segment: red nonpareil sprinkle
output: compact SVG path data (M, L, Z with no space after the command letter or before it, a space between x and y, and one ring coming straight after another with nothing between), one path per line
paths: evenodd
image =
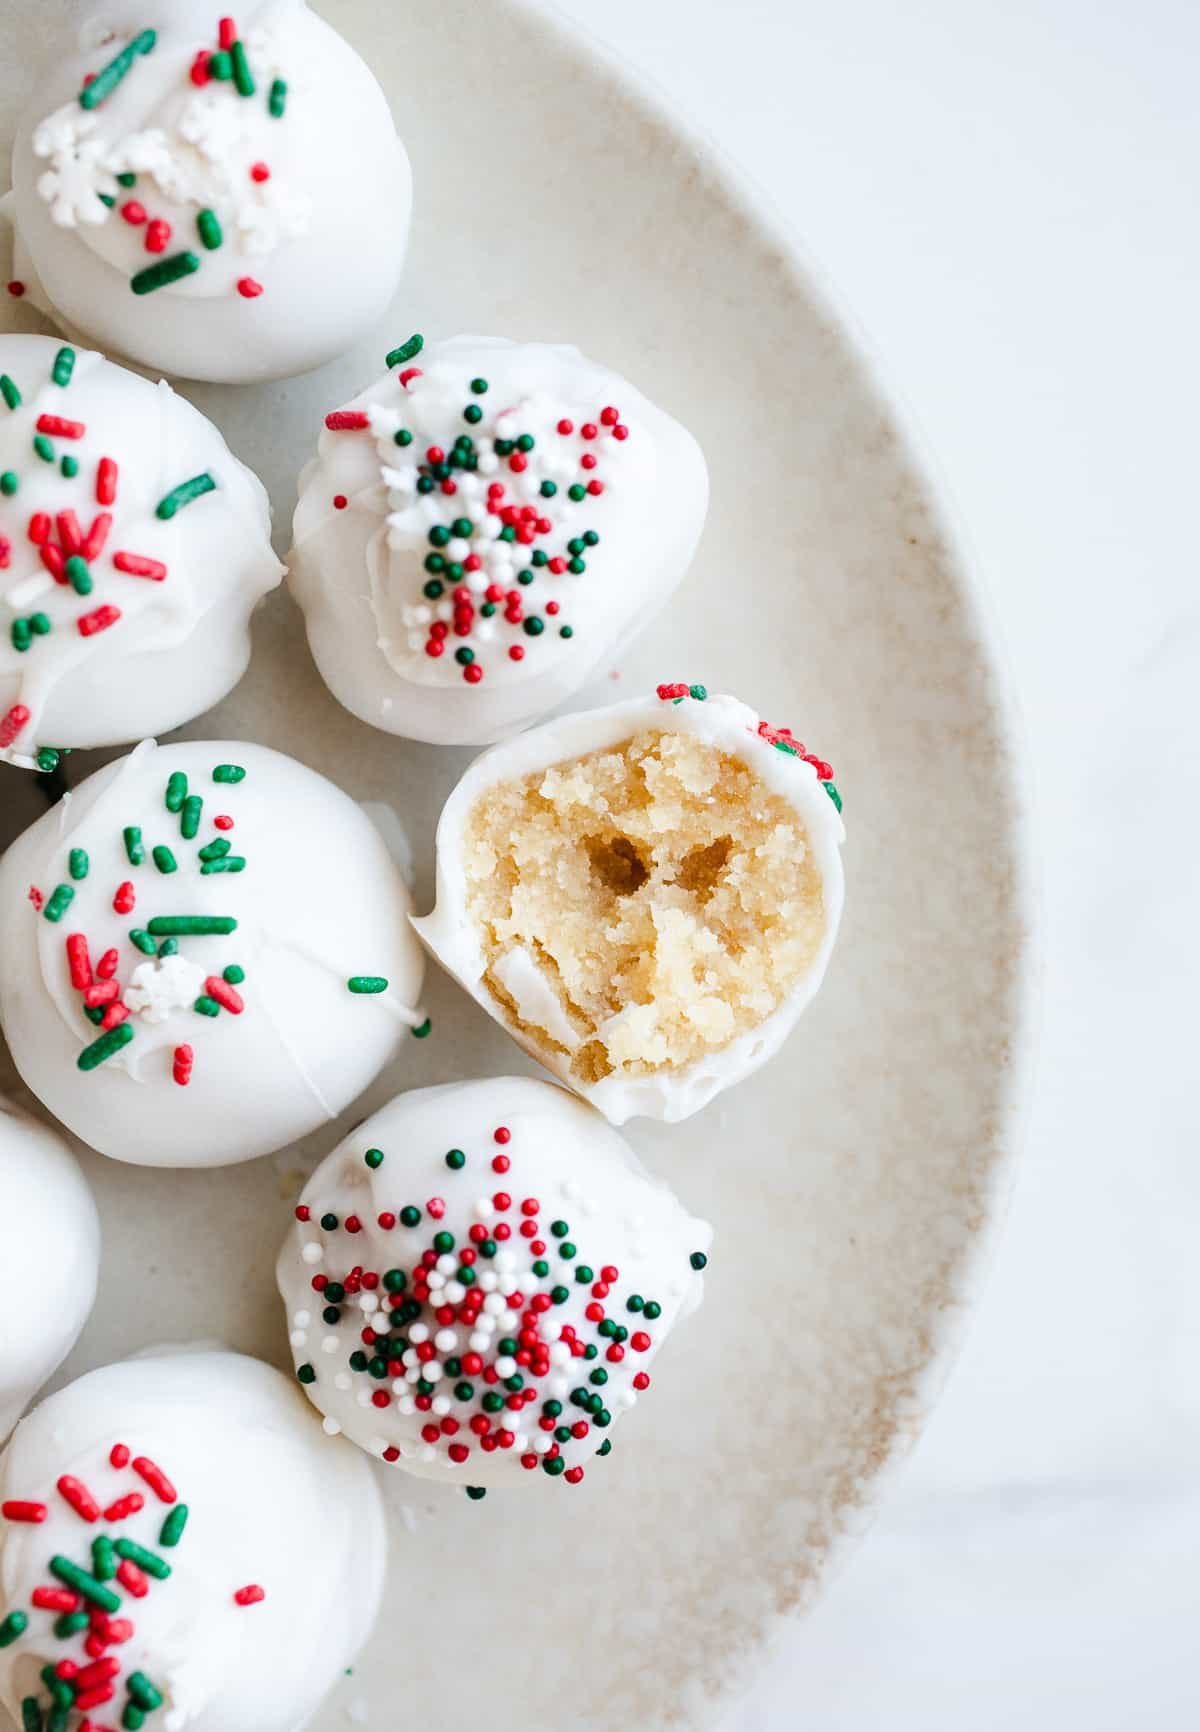
M234 819L230 816L226 814L219 814L213 818L214 825L218 830L227 831L234 828Z
M233 18L228 16L220 19L218 25L218 46L223 51L231 50L237 38L236 25Z
M523 646L519 645L514 645L509 647L508 654L511 660L518 662L524 659L525 652Z
M334 431L364 430L369 427L369 416L363 411L337 411L326 414L325 425L327 429Z
M233 1015L241 1014L244 1009L244 1001L235 988L220 975L213 975L206 978L205 985L205 993Z
M92 986L93 976L86 936L79 934L72 934L66 938L66 947L71 985L77 991L85 991Z
M136 903L136 893L132 882L124 881L119 886L114 896L112 905L115 912L124 915L133 911Z
M96 608L90 612L79 617L76 623L80 636L89 637L109 628L121 618L121 610L113 605L107 604Z
M145 1499L140 1492L130 1492L117 1499L104 1510L105 1521L112 1523L120 1522L141 1511L145 1504Z
M124 220L132 226L139 226L147 221L147 213L144 206L139 201L130 199L124 202L120 207L120 213Z
M236 1604L242 1607L246 1607L262 1602L266 1597L264 1588L257 1584L249 1584L235 1591L233 1597Z
M164 219L153 219L148 223L143 243L146 251L155 254L162 254L169 245L172 233L171 225Z
M481 664L474 661L463 668L463 679L468 683L475 684L481 682L484 676L484 670Z
M261 283L249 276L239 278L236 285L239 293L244 299L256 298L264 292Z
M346 509L348 502L347 497L343 494L338 494L334 496L332 503L335 509L340 511Z
M115 460L107 456L101 458L98 466L95 493L97 503L104 506L112 505L116 500L118 476L118 466Z
M258 184L265 183L270 177L270 168L265 162L259 161L253 164L249 171L251 180Z
M433 1219L440 1220L445 1216L446 1205L443 1199L439 1197L433 1197L426 1202L426 1211Z
M416 367L411 367L403 370L399 376L399 382L403 388L407 388L411 381L416 378L423 376L423 370Z
M557 430L561 436L569 436L574 430L574 424L569 418L562 418L557 424Z
M47 1585L35 1588L31 1596L31 1603L35 1608L65 1613L73 1612L79 1607L80 1597L75 1593L67 1589Z
M640 1372L633 1377L633 1387L641 1392L650 1386L650 1378L648 1374L644 1372Z
M609 427L615 426L619 420L619 412L615 407L609 406L603 409L600 416L600 424Z
M20 1500L9 1500L0 1505L0 1513L7 1521L34 1524L39 1524L46 1520L48 1513L47 1507L44 1503Z
M496 1128L493 1134L493 1138L496 1143L502 1145L507 1145L511 1140L511 1132L506 1126L501 1126Z
M168 570L166 565L151 558L123 551L119 551L113 554L113 566L123 573L149 579L153 581L161 581L166 577Z
M161 1502L169 1505L177 1502L177 1493L173 1484L160 1467L152 1459L140 1456L133 1459L132 1464L133 1471L142 1479Z
M128 1466L131 1458L129 1447L122 1443L116 1443L111 1449L109 1458L110 1464L114 1469L121 1470Z
M194 1057L193 1048L188 1044L180 1044L174 1049L172 1073L174 1082L181 1086L186 1086L191 1079Z
M25 292L25 285L22 281L13 279L7 283L7 292L14 298L21 298Z
M189 71L190 80L196 87L202 87L209 81L208 62L208 51L202 49L197 52Z
M123 1559L117 1569L117 1578L127 1590L136 1598L143 1598L147 1594L149 1584L145 1575L131 1560Z
M51 520L48 514L44 512L38 512L31 515L27 531L29 541L38 547L45 544L49 537L51 530Z
M84 538L76 514L73 510L65 510L57 514L56 520L59 542L65 553L72 555L80 553L83 546Z
M90 563L99 558L106 543L113 520L110 513L102 512L96 515L84 540L80 551L83 558Z
M63 585L67 582L65 562L65 557L60 547L48 542L39 548L39 556L43 564L58 584Z
M14 703L8 714L0 720L0 748L11 745L29 720L29 711L23 703Z
M55 415L43 414L38 417L36 428L38 432L46 435L74 439L82 438L86 431L86 424Z
M84 1483L72 1475L63 1475L56 1482L58 1492L81 1519L90 1523L97 1521L101 1513L99 1505Z

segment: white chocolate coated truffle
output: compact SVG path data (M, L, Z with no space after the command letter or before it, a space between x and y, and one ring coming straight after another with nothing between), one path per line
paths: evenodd
M834 944L843 902L840 801L830 767L737 700L681 684L659 686L657 695L552 721L482 756L466 771L443 810L437 833L437 905L416 927L432 954L523 1047L618 1124L636 1113L669 1121L685 1119L776 1052L821 983Z
M4 1280L10 1312L0 1329L0 1440L6 1436L40 1385L47 1379L71 1350L90 1314L95 1299L101 1234L93 1196L73 1155L60 1137L0 1097L0 1215L5 1223Z
M381 88L355 50L300 0L245 0L230 21L212 0L126 0L106 12L110 36L86 27L80 47L62 54L35 92L19 126L13 154L13 188L5 207L16 231L15 268L35 306L114 353L183 377L235 383L289 376L312 368L340 354L383 315L395 291L403 260L411 207L411 173Z
M380 834L358 806L330 782L283 754L241 742L189 742L160 747L150 742L98 772L17 838L0 862L0 1017L15 1062L29 1087L78 1136L108 1156L142 1165L196 1167L234 1163L280 1148L337 1115L374 1079L424 1017L416 1008L424 961L406 919L411 897Z
M288 580L305 614L309 642L320 672L339 701L362 720L391 733L434 743L486 743L503 738L546 712L575 690L667 601L691 563L705 520L708 491L705 459L691 435L626 381L567 346L462 337L424 347L417 337L388 357L391 372L327 419L317 457L302 473Z
M376 1456L424 1478L465 1487L509 1486L560 1478L574 1485L594 1455L608 1453L610 1428L648 1389L653 1361L673 1327L700 1303L711 1228L690 1217L668 1188L645 1171L622 1138L589 1108L553 1084L500 1077L403 1094L362 1124L321 1164L306 1187L279 1260L278 1274L298 1376L331 1432L342 1432Z
M4 335L0 348L0 757L30 764L38 748L110 746L174 728L215 704L238 682L250 658L249 618L259 599L279 582L283 570L271 549L269 501L258 478L232 455L215 426L164 383L154 384L103 359L37 335Z
M118 1727L130 1703L160 1732L296 1732L364 1643L379 1607L384 1565L383 1518L377 1487L361 1455L325 1437L285 1377L256 1360L226 1351L163 1350L93 1371L47 1399L22 1422L0 1460L0 1630L21 1625L16 1637L0 1647L0 1700L17 1724L53 1725L56 1699L71 1712L60 1724ZM66 1661L70 1689L53 1697L42 1671ZM92 1616L76 1629L68 1608L73 1602ZM85 1573L82 1593L71 1585L72 1567Z

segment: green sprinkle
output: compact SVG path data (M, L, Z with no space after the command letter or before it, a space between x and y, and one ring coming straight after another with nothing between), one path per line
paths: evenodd
M77 460L72 456L68 454L63 456L60 462L60 470L65 478L72 479L77 475L79 467Z
M154 939L145 929L131 929L128 935L131 942L144 954L154 956L158 950Z
M77 881L81 881L87 877L89 869L89 856L83 848L74 848L70 851L68 860L70 876Z
M55 384L64 388L70 384L76 359L76 351L67 345L57 351L52 368L52 379Z
M170 520L184 507L206 494L216 489L217 484L209 472L203 472L178 485L161 499L156 506L156 516L161 520Z
M245 981L245 971L240 965L232 964L223 969L223 977L226 982L233 985L238 985Z
M28 1623L28 1617L24 1612L14 1609L0 1624L0 1648L9 1646L24 1632Z
M408 340L387 355L385 365L389 370L395 366L405 363L415 358L422 350L424 343L423 335L415 332Z
M89 1072L117 1053L134 1038L134 1029L129 1022L125 1021L108 1030L98 1039L83 1049L76 1060L79 1070Z
M165 1519L159 1535L159 1543L165 1547L175 1547L182 1537L189 1515L189 1507L185 1504L179 1503L172 1508Z
M156 845L152 850L152 858L158 870L165 875L173 874L177 869L177 861L171 849L165 845Z
M21 1703L22 1725L22 1732L44 1732L44 1725L42 1712L36 1697L30 1696L23 1699Z
M132 172L123 172L116 175L116 178L119 184L128 189L132 188L136 185L137 179L136 173Z
M196 1012L209 1017L216 1017L219 1013L221 1007L217 1001L206 995L202 995L194 1001L192 1009Z
M115 1615L121 1604L119 1596L69 1559L58 1554L49 1560L49 1571L66 1585L107 1613ZM122 1024L110 1031L107 1038L129 1028L127 1024ZM130 1039L133 1031L128 1029Z
M843 802L839 792L835 785L832 781L827 781L822 784L826 792L833 802L837 811L841 813L843 809Z
M371 1148L364 1153L364 1162L369 1169L376 1170L382 1165L385 1157L383 1151L377 1148Z
M45 462L54 463L56 459L56 455L53 445L48 437L38 433L33 440L33 447L36 454Z
M241 40L236 40L231 50L233 79L238 92L244 97L249 97L255 94L256 86L248 61L244 44Z
M47 774L57 769L62 755L54 748L43 747L38 750L35 760L38 770Z
M219 50L211 54L208 61L208 69L211 77L220 81L228 81L232 76L232 59L229 51Z
M0 393L9 409L14 411L22 404L22 396L20 390L10 376L6 374L0 374Z
M48 615L39 611L29 616L28 624L35 635L47 635L51 630L51 622Z
M273 118L281 118L285 111L287 95L287 84L283 79L277 78L272 81L269 94L268 103L269 112Z
M7 497L11 497L16 494L19 488L19 479L15 472L8 470L0 474L0 493Z
M157 954L160 958L178 953L178 941L172 937L164 940L158 945Z
M184 251L159 261L134 274L130 280L130 288L135 295L143 295L167 286L197 271L201 265L197 255L190 251Z
M227 854L218 858L205 861L201 867L201 875L211 875L219 873L238 873L245 869L246 862L245 857Z
M246 770L241 766L233 764L218 764L212 771L213 782L225 784L233 784L240 783L246 777Z
M386 977L360 975L348 978L346 985L351 993L362 995L376 995L387 991L389 982Z
M181 771L175 771L169 776L165 792L165 805L168 812L175 813L179 812L187 795L188 785L187 775Z
M190 795L182 802L180 828L183 839L190 840L195 839L199 828L203 806L203 798L198 795Z
M13 619L10 629L10 636L14 649L23 653L29 649L32 641L32 632L30 620L22 618Z
M122 1725L126 1732L140 1732L145 1722L145 1713L131 1701L127 1702L122 1715Z
M210 208L204 207L197 213L196 226L201 242L207 250L216 250L222 246L224 237L220 222L215 212Z
M94 586L92 577L86 561L80 555L72 555L65 562L66 574L75 592L82 596L90 595Z
M461 1170L466 1165L466 1155L461 1149L452 1149L445 1155L445 1163L448 1168L455 1171Z
M117 1567L114 1544L109 1536L101 1535L92 1542L93 1573L98 1581L105 1582L114 1579Z
M298 1368L296 1374L299 1381L305 1385L310 1385L316 1381L316 1373L314 1368L311 1363L305 1363Z
M101 203L108 208L111 209L115 207L116 201L112 195L101 193L98 196Z
M145 851L140 826L127 826L123 832L123 836L127 857L130 863L135 866L142 864L145 858Z
M128 1692L141 1708L150 1711L158 1708L163 1703L163 1695L141 1671L135 1671L129 1675L126 1684ZM163 1577L169 1573L169 1566L156 1559L162 1566ZM148 1558L154 1554L145 1554Z
M699 701L705 701L708 695L706 687L702 685L698 684L689 687L689 694L692 699Z
M47 901L43 911L44 918L52 923L59 922L74 899L75 892L71 885L63 883L57 886Z
M155 31L147 29L142 31L103 68L80 92L78 98L79 105L87 112L103 103L132 68L137 55L149 53L154 47L157 39Z
M237 929L236 918L201 915L177 915L173 916L156 916L148 922L148 932L155 936L229 935Z
M81 1611L62 1615L54 1622L53 1629L55 1636L61 1640L67 1640L89 1626L90 1621L89 1614Z
M116 1540L115 1548L119 1556L136 1564L148 1574L160 1580L165 1580L171 1574L171 1567L164 1559L140 1546L135 1542L126 1538Z
M227 838L219 837L198 850L198 857L202 862L206 862L221 858L230 852L231 845Z

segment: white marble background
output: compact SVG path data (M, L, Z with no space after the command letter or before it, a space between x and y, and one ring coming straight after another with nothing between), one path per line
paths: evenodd
M648 73L756 178L840 291L930 445L976 550L1024 710L1044 881L1045 977L1040 1069L1012 1219L969 1344L925 1438L842 1577L729 1723L728 1732L1012 1732L1192 1731L1200 1716L1196 1569L1200 1548L1200 1147L1194 1085L1197 1068L1200 608L1198 576L1200 341L1200 7L1192 0L613 0L564 0L562 9Z

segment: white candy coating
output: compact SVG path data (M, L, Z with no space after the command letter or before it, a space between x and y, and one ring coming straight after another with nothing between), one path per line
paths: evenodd
M384 1520L377 1488L361 1455L325 1437L285 1377L262 1363L230 1352L164 1350L93 1371L46 1400L21 1423L0 1460L0 1500L40 1501L49 1513L40 1524L0 1519L0 1617L23 1611L29 1622L17 1641L0 1649L0 1701L19 1725L22 1700L33 1694L45 1711L52 1706L39 1672L67 1658L83 1669L95 1662L84 1646L87 1631L61 1640L53 1632L58 1613L31 1606L35 1588L62 1585L46 1566L56 1553L92 1572L92 1541L99 1535L128 1539L169 1563L168 1578L150 1577L140 1598L118 1578L107 1584L122 1602L112 1617L132 1621L133 1633L102 1656L119 1662L112 1701L91 1711L95 1723L119 1727L130 1675L142 1674L165 1698L146 1723L174 1732L295 1732L360 1649L378 1610L384 1569ZM171 1509L133 1467L113 1468L109 1454L118 1443L160 1468L188 1512L183 1534L172 1547L159 1537ZM84 1522L55 1487L63 1474L81 1481L104 1510L131 1491L143 1498L143 1507L122 1519ZM253 1584L265 1592L258 1602L240 1606L233 1596Z
M424 961L406 918L412 901L381 836L360 808L334 785L299 763L264 747L235 742L148 743L98 772L17 838L0 863L0 1017L15 1061L29 1087L83 1140L114 1158L152 1166L219 1166L264 1154L304 1135L343 1110L394 1056L408 1030L424 1021L416 1007ZM101 960L116 951L115 978L134 1037L93 1069L80 1069L80 1056L103 1032L84 1015L85 995L72 984L68 939L82 935L99 995L109 989ZM153 931L156 918L193 914L237 922L233 931L179 936L177 955L147 956L130 932L152 951L171 937ZM168 809L166 791L172 774L183 777L198 811ZM388 980L387 992L357 995L346 982L366 974ZM191 1047L190 1081L175 1082L176 1050ZM145 860L131 865L125 828L138 828ZM72 894L60 920L46 919L59 885ZM213 769L229 763L246 770L242 781L215 781ZM124 885L131 885L137 904L124 914L113 907ZM244 1007L216 1009L211 996L230 997ZM82 852L87 876L73 878Z
M0 1440L6 1436L33 1395L71 1350L90 1314L96 1291L101 1238L93 1196L73 1155L60 1137L0 1097L0 1214L5 1224L4 1283L9 1299L7 1314L0 1324Z
M436 743L485 743L502 738L546 712L577 688L667 601L691 562L704 523L708 492L705 460L691 435L626 381L568 346L461 337L429 346L356 397L347 408L368 417L369 428L323 431L316 456L301 475L288 580L304 613L314 660L337 699L362 720L391 733ZM476 442L478 468L456 467L428 492L418 489L431 446L449 454L463 435ZM430 555L464 568L460 575L427 570ZM441 536L465 517L472 533ZM431 580L445 585L439 598L424 593ZM509 507L533 517L507 523ZM444 630L440 655L426 648ZM573 500L570 489L598 487ZM517 448L498 456L495 441Z
M692 1115L725 1088L751 1074L777 1051L821 985L835 941L843 906L844 884L840 848L846 832L840 815L810 763L775 748L759 735L760 717L734 697L714 695L702 702L686 699L678 703L652 696L556 719L480 756L465 772L444 806L437 830L436 906L431 914L412 923L431 953L520 1045L618 1125L639 1114L673 1123ZM790 803L803 821L822 887L826 930L811 965L784 1003L753 1029L692 1064L633 1077L615 1072L589 1085L571 1071L570 1056L531 1039L494 998L484 982L486 964L478 930L469 913L467 885L462 863L464 832L473 807L489 787L625 741L642 729L679 730L745 761L767 787ZM559 1002L526 952L516 950L500 960L500 979L522 1011L522 1021L559 1039Z
M0 514L0 756L28 764L37 746L96 748L175 728L218 702L242 676L250 656L249 618L258 600L278 583L283 570L271 549L269 500L258 478L230 452L218 430L187 400L86 350L64 360L70 383L60 387L52 378L63 345L45 336L0 335L0 371L22 399L15 407L0 406ZM88 594L50 574L44 555L62 569L74 548L74 525L83 539ZM180 484L205 473L215 485L167 517L158 516L158 504ZM82 437L38 434L45 416L84 427ZM153 561L154 577L121 570L128 554ZM113 608L120 617L94 631L96 610ZM23 711L17 728L3 724L16 705ZM112 483L101 469L102 458L117 464ZM40 517L46 534L41 545L30 534ZM34 439L44 439L53 461L38 454Z
M701 1268L712 1237L710 1226L689 1216L670 1190L642 1167L624 1140L588 1107L554 1085L523 1078L497 1078L404 1093L361 1125L319 1166L301 1196L311 1218L290 1228L277 1269L295 1363L316 1373L304 1388L331 1430L421 1477L464 1486L515 1485L552 1478L540 1464L556 1454L573 1475L604 1445L612 1424L640 1398L634 1379L647 1372L670 1331L703 1297ZM365 1326L376 1330L392 1304L411 1300L424 1252L437 1253L437 1233L450 1233L454 1243L424 1274L431 1291L417 1318L399 1322L407 1347L383 1379L349 1365ZM355 1266L381 1277L338 1300L339 1320L331 1325L321 1316L328 1301L311 1286L315 1275L341 1284ZM514 1374L534 1396L489 1414L492 1432L510 1431L509 1445L486 1449L469 1422L489 1412L482 1402L522 1395ZM543 1373L499 1347L528 1326L532 1313L548 1361ZM571 1398L582 1388L610 1417L598 1420ZM556 1443L555 1426L583 1424L586 1434ZM484 1296L475 1322L462 1311L470 1293ZM406 1204L420 1208L420 1222L411 1228L398 1218ZM542 1427L546 1400L562 1404L554 1426ZM598 1327L605 1317L626 1331L621 1341ZM482 1361L478 1369L446 1366L473 1353ZM571 1331L595 1356L571 1353ZM406 1275L402 1291L385 1279L396 1268ZM452 1323L435 1317L439 1305L456 1308ZM467 1157L456 1170L445 1159L452 1149ZM631 1296L661 1308L648 1317ZM364 1157L381 1150L383 1162L373 1168ZM431 1425L442 1431L436 1442L423 1435ZM422 1409L422 1378L433 1392ZM337 1228L321 1224L332 1212ZM618 1272L605 1284L602 1269Z
M191 81L196 56L216 51L224 5L212 0L144 0L109 11L114 35L108 40L87 29L80 48L63 53L37 89L18 127L6 211L16 231L14 268L35 305L108 350L179 376L227 382L263 380L303 372L341 353L383 315L398 285L411 211L411 172L382 91L369 69L348 43L300 0L247 0L234 11L252 89L244 95L235 77ZM86 79L129 48L130 70L103 100L89 110L79 100ZM190 254L196 268L164 287L136 294L130 285L144 269ZM271 113L271 95L278 82L286 86L281 115ZM215 214L221 238L197 224L203 211ZM170 225L161 247L153 223Z

